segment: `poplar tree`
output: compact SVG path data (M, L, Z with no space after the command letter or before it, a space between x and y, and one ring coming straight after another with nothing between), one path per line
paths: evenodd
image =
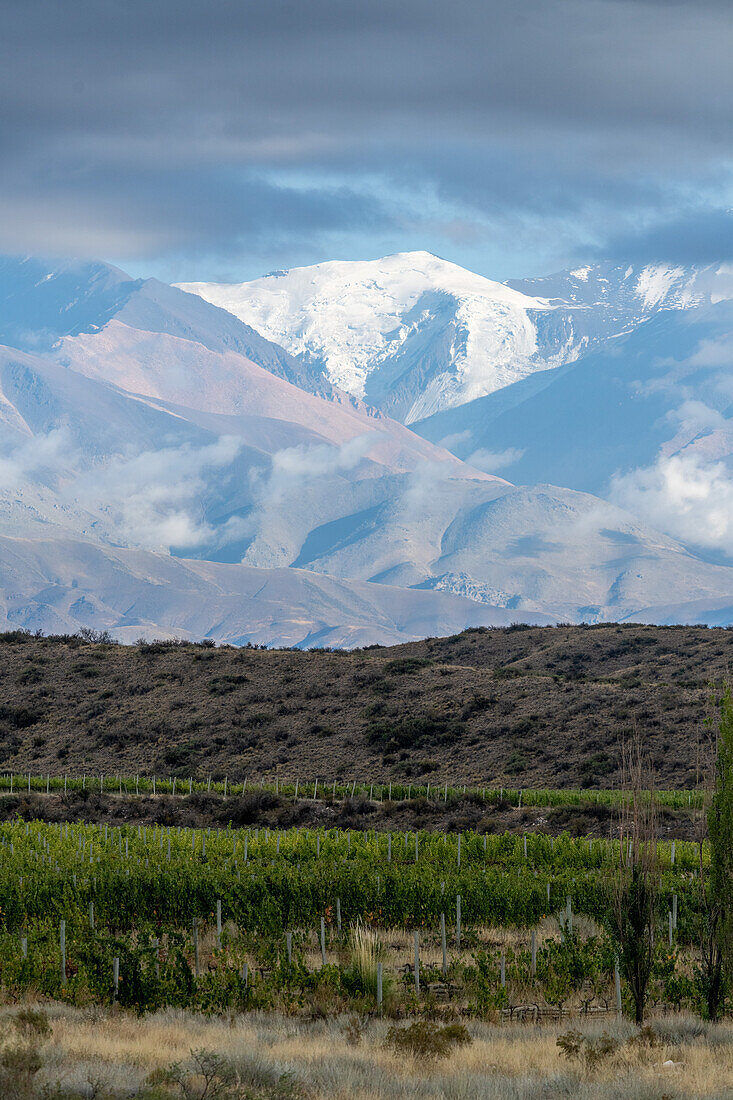
M654 930L658 893L657 823L654 772L649 761L643 754L638 734L631 745L623 749L623 769L627 799L622 803L619 841L619 866L612 891L609 919L611 933L617 944L620 971L627 983L633 1000L635 1023L642 1025L655 956Z
M708 962L710 976L713 980L713 987L707 993L709 1015L716 1019L723 997L723 985L730 987L733 980L733 696L728 685L720 700L715 781L715 787L708 814L708 830L711 854L709 886L708 917L710 924L710 958Z

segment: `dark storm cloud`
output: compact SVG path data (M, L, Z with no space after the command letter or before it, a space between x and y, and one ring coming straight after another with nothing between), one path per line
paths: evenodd
M35 238L55 234L63 248L140 256L201 249L233 254L250 244L260 247L268 235L301 243L350 228L385 233L425 216L417 195L410 210L409 191L430 186L443 204L463 207L469 222L535 215L571 221L666 207L673 222L677 190L704 189L704 202L715 202L733 143L733 18L727 3L663 3L650 0L503 0L226 0L4 0L0 41L0 247L44 247ZM612 223L609 234L621 240L629 226Z
M652 259L661 259L680 264L702 264L733 259L733 212L721 210L694 210L654 226L621 235L608 241L602 251L604 257L633 262L642 262Z

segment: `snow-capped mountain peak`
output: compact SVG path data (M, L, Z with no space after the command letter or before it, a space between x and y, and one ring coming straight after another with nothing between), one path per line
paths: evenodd
M237 284L187 283L179 286L226 310L298 359L311 388L326 382L409 424L495 393L535 373L571 363L595 344L638 326L659 310L687 308L733 295L733 272L718 265L690 268L666 264L639 265L599 263L535 279L499 283L421 250L368 261L334 261L272 273L254 281Z
M427 252L408 252L370 261L333 261L277 273L243 284L180 283L181 287L233 313L263 335L283 346L294 356L318 365L332 384L408 423L499 389L543 366L554 365L565 343L563 336L539 334L536 316L554 309L552 303L475 274Z

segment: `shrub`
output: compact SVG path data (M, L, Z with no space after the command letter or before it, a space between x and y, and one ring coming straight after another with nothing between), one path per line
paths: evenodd
M619 1047L619 1042L611 1036L606 1033L596 1038L588 1037L577 1031L571 1030L557 1038L557 1044L566 1059L570 1061L580 1061L587 1072L592 1072L604 1061L615 1053Z
M401 675L413 674L430 665L430 660L423 658L407 657L392 660L386 663L384 667L385 672L390 674Z
M43 1064L40 1049L41 1045L50 1036L51 1028L45 1012L23 1007L12 1020L16 1035L16 1042L6 1041L0 1053L0 1087L6 1096L15 1100L29 1100L36 1095L35 1086L35 1078Z
M26 729L42 720L44 716L42 713L23 707L19 707L15 708L11 706L0 705L0 722L4 722L16 729Z
M472 1038L463 1024L452 1024L441 1027L428 1020L419 1020L405 1028L394 1026L389 1028L384 1044L396 1053L423 1059L434 1059L447 1057L455 1047L472 1043Z
M417 717L402 719L398 721L383 720L372 724L367 730L367 740L372 744L382 746L392 750L402 748L413 749L427 743L433 744L455 741L463 730L462 724L444 715L429 712Z
M227 816L233 825L248 825L256 823L265 811L279 809L282 805L282 800L272 792L263 790L247 792L240 797L228 803L226 808Z
M220 696L232 693L240 686L250 681L249 678L241 674L225 674L220 676L214 677L209 681L208 690L209 694Z

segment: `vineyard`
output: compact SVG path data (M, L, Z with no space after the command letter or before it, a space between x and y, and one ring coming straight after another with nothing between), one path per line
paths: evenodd
M627 856L617 840L526 835L302 829L202 829L40 823L18 820L0 825L0 980L5 999L31 991L77 1004L116 1001L142 1011L170 1004L208 1009L325 1007L402 1013L420 1011L439 1001L471 1015L615 1012L627 993L617 979L614 947L605 929L614 877ZM657 948L654 1000L663 1006L699 1008L702 995L695 978L694 955L701 917L700 871L706 868L708 851L679 840L658 843ZM101 777L74 779L6 776L4 788L52 789L65 783L156 790L182 781ZM532 792L520 797L580 797L582 792ZM408 788L392 790L392 797L408 797ZM307 791L318 798L315 780ZM435 798L451 798L443 788Z
M561 806L598 805L617 806L629 800L630 792L618 789L560 789L454 786L446 784L384 783L320 779L286 780L257 778L253 781L187 777L99 775L61 776L6 773L0 775L0 793L43 793L80 791L126 795L163 794L180 796L206 792L232 797L255 791L270 791L283 798L320 800L362 797L374 801L406 801L423 798L435 802L447 802L467 793L490 805L501 801L516 806ZM697 790L669 790L655 790L654 797L658 806L673 808L701 808L703 795Z

